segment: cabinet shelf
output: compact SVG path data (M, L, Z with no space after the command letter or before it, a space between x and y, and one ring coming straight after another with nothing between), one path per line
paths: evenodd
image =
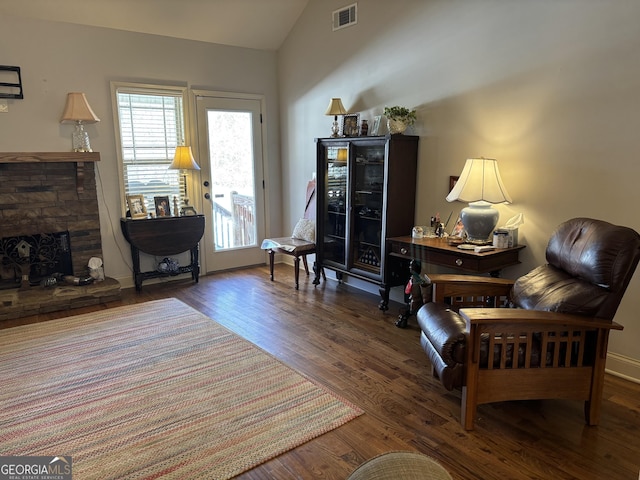
M373 243L365 241L358 241L357 243L363 246L366 246L379 248L380 246L381 245L377 243Z

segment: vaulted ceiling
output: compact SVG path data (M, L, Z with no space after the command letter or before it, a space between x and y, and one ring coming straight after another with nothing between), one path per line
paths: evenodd
M309 0L19 0L0 0L0 15L7 14L47 20L94 26L235 46L267 50L278 50L307 4Z

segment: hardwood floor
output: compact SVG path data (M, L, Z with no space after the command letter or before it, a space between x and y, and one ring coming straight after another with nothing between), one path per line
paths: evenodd
M448 392L431 376L427 358L419 344L419 329L412 317L406 330L394 326L400 304L393 304L386 314L377 309L378 297L332 281L314 288L310 279L301 274L300 290L294 290L292 266L276 265L275 282L270 282L267 266L201 277L199 284L181 280L153 285L144 285L141 293L125 290L121 301L112 303L108 307L170 297L178 298L259 346L287 364L360 406L366 413L345 425L276 458L240 476L244 480L271 479L343 479L362 462L378 454L393 450L419 451L436 459L457 479L637 479L640 471L640 385L606 375L601 423L598 427L585 426L582 403L565 401L508 402L479 407L476 429L468 433L460 426L460 391ZM97 306L3 322L0 328L94 311L106 306Z

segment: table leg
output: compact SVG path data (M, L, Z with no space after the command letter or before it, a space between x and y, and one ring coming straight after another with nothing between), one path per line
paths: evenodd
M136 291L139 292L141 291L143 278L144 278L140 270L140 260L139 249L132 245L131 248L132 261L134 282Z
M200 269L199 264L199 245L197 244L191 251L191 262L192 274L192 278L197 284L199 281L199 273Z
M299 289L299 271L300 257L296 255L294 261L295 284L296 291L297 290Z
M274 282L274 259L275 253L273 249L269 249L269 255L270 275L270 280Z
M388 310L388 306L390 293L390 287L387 285L382 285L379 289L379 293L381 297L381 301L379 303L378 308L383 311L387 311Z

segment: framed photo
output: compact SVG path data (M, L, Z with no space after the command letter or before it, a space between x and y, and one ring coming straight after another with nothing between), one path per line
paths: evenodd
M343 116L342 135L346 137L353 137L359 135L359 120L360 114L345 114Z
M464 227L460 218L459 216L457 220L454 225L450 235L452 237L456 237L463 238L464 236Z
M158 218L163 217L170 217L171 215L170 205L168 196L160 196L158 197L154 197L154 201L155 205L156 215Z
M450 176L449 179L449 192L451 192L455 186L458 180L459 180L459 176Z
M184 216L193 216L197 215L197 213L193 206L186 206L182 208L181 214Z
M127 195L126 198L130 214L132 219L139 219L147 217L147 212L143 195L135 194L137 195Z
M370 135L375 136L381 135L380 131L380 127L382 115L379 115L374 117L374 119L370 133Z

